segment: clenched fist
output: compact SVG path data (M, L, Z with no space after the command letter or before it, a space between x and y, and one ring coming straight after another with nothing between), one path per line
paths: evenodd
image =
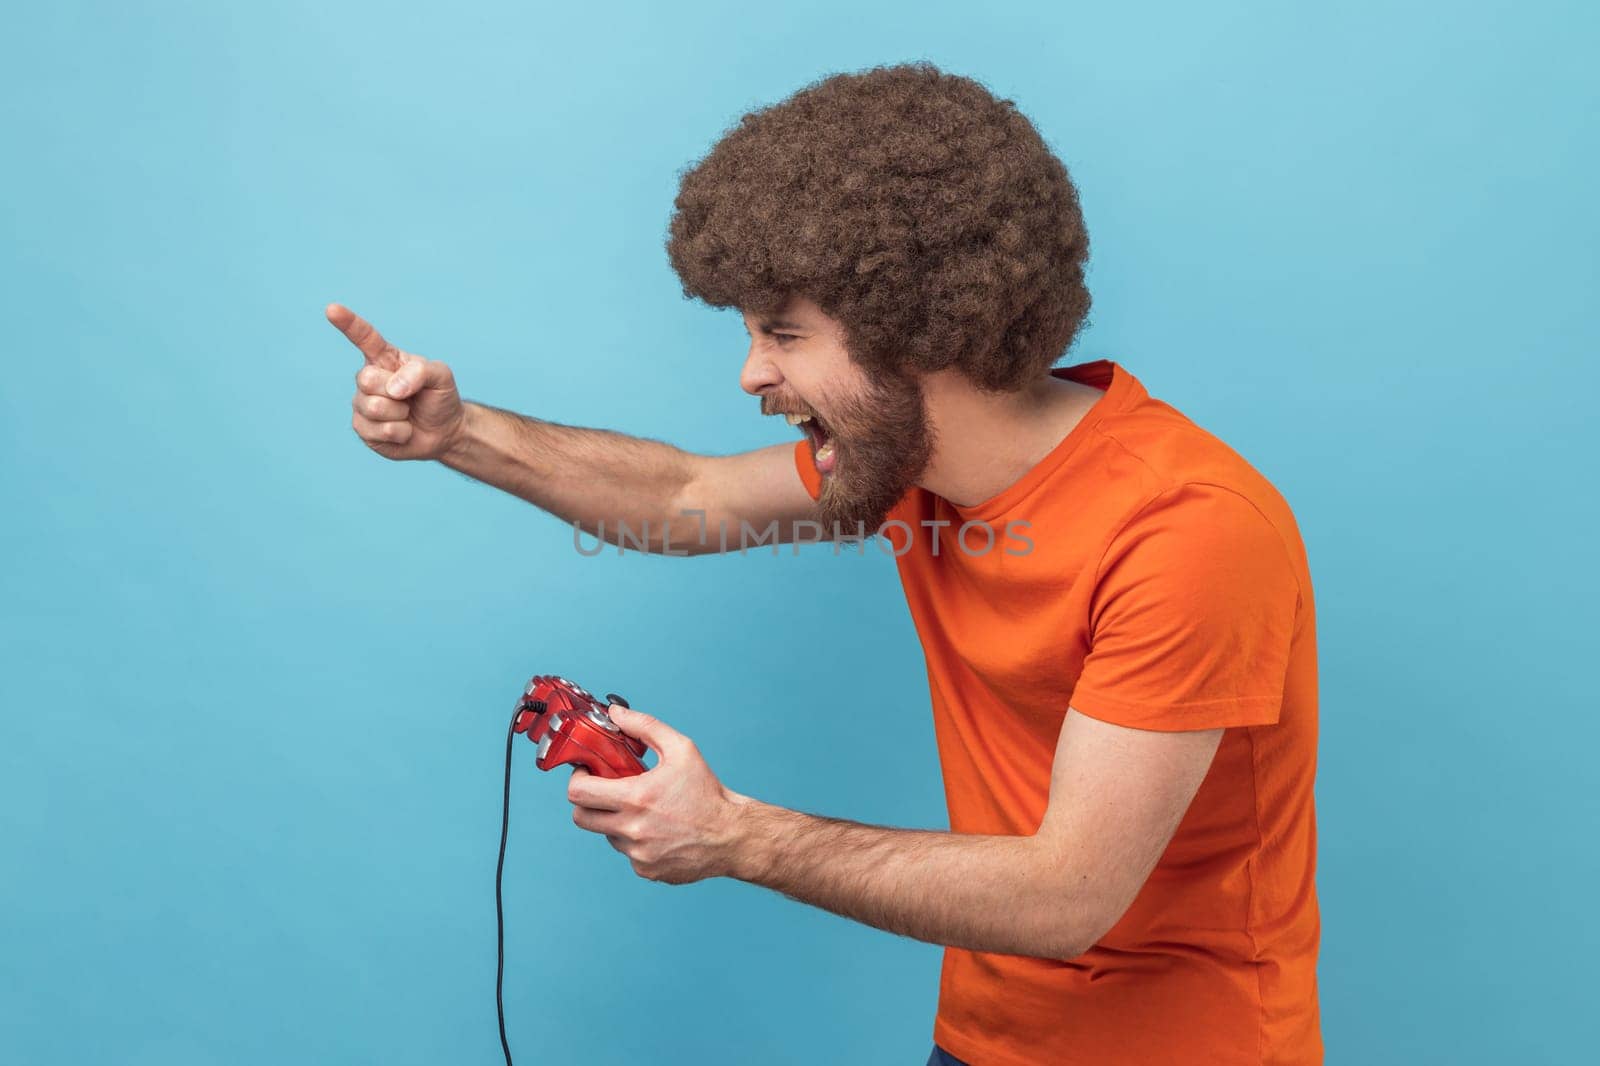
M446 454L462 432L464 415L462 403L448 365L400 350L384 339L370 323L336 302L325 309L326 318L363 352L366 362L356 376L352 427L366 444L381 455L394 460L439 459Z

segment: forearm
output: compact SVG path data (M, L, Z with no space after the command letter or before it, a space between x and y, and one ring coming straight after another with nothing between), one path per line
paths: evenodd
M881 929L935 944L1001 953L1065 959L1083 953L1091 923L1086 896L1079 894L1062 848L1041 836L991 836L885 828L803 814L740 797L730 871L735 878L771 888L798 900Z
M462 433L440 461L453 469L519 497L613 544L624 543L635 548L642 541L650 550L692 553L705 549L699 543L700 519L682 513L685 490L692 484L701 458L668 444L604 430L566 426L471 402L464 406Z

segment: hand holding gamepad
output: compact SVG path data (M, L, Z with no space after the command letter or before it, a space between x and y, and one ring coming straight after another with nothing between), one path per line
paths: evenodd
M607 713L610 703L628 707L626 699L611 693L603 703L577 684L556 675L537 675L528 682L517 708L514 732L521 732L538 745L536 765L547 772L560 765L581 766L590 773L603 778L615 779L642 774L646 769L643 760L647 744L623 733Z

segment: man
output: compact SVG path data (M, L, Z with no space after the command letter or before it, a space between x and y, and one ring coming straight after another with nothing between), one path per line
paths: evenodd
M654 770L619 782L574 772L568 791L577 825L606 837L642 877L674 883L726 875L875 926L946 946L932 1064L1320 1063L1313 795L1317 709L1314 607L1307 561L1290 508L1250 464L1107 359L1051 370L1085 321L1087 240L1073 183L1026 118L976 83L919 63L827 78L740 121L682 180L667 249L687 295L741 310L751 341L740 385L803 430L802 441L724 457L693 456L666 444L542 421L461 400L447 365L397 350L350 310L331 304L327 315L364 353L352 426L373 449L391 459L435 459L610 539L646 529L654 551L717 551L775 523L782 541L881 532L893 550L927 662L951 833L886 829L784 810L724 788L689 739L649 715L614 706L616 722L659 754Z

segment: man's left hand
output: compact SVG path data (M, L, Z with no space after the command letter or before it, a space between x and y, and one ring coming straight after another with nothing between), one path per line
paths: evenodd
M566 794L574 805L573 820L580 828L604 835L614 848L628 857L636 874L650 880L681 884L730 873L735 855L739 808L748 800L723 787L691 740L652 716L614 704L608 708L612 719L625 734L645 742L657 755L658 763L643 774L621 779L602 779L579 767L572 774Z

